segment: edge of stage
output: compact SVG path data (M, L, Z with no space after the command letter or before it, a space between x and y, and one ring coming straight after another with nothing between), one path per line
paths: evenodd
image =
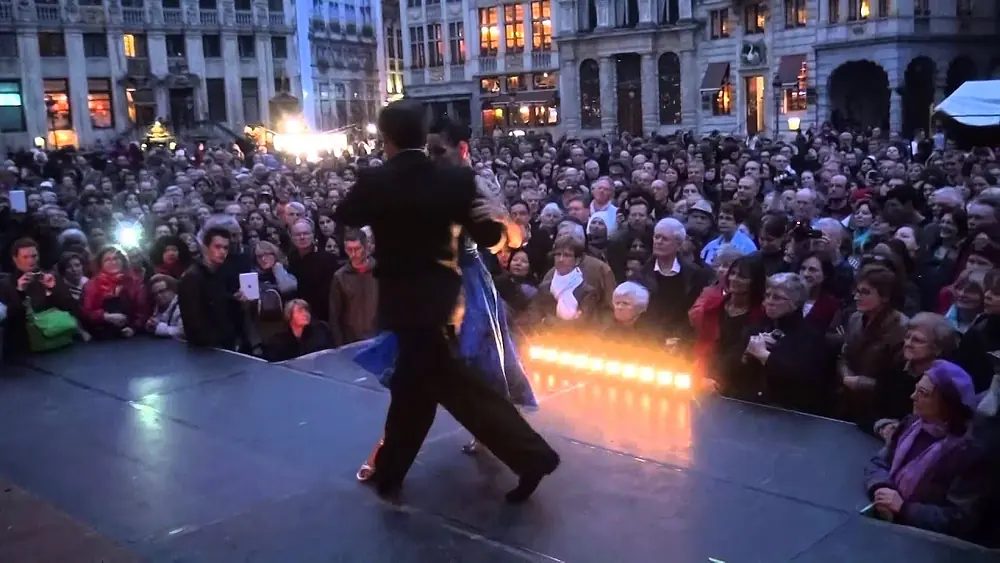
M507 506L501 496L515 479L485 452L471 458L459 452L468 435L442 411L407 481L402 508L388 508L354 480L354 473L379 437L388 397L375 381L350 363L345 352L324 353L276 365L220 351L195 351L178 342L138 339L128 343L95 343L29 359L26 366L4 366L0 388L0 476L7 479L0 502L0 561L71 560L52 554L53 545L84 546L68 552L96 561L316 562L342 561L379 563L563 561L577 563L620 561L816 563L961 560L965 563L996 561L996 554L949 538L871 520L858 514L867 503L861 485L862 467L878 445L847 424L722 399L609 385L582 375L539 374L534 384L542 405L529 419L562 455L563 465L525 506Z

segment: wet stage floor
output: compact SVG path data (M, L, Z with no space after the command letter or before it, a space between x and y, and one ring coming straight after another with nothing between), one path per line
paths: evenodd
M0 563L123 561L441 563L574 562L725 563L998 561L998 556L948 539L867 519L857 514L866 503L861 484L862 467L878 445L848 425L677 390L638 385L618 386L584 372L565 376L540 370L534 383L542 408L527 416L560 453L564 462L527 505L511 507L501 500L515 478L486 454L470 457L459 452L468 435L442 411L408 479L401 509L386 508L353 475L380 435L389 395L339 354L276 366L221 352L197 352L175 342L139 340L126 344L94 344L32 359L28 367L0 367L0 475L6 482L0 502ZM42 548L59 544L78 546L72 558Z

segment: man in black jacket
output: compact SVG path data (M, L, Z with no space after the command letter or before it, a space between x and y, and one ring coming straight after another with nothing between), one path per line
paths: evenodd
M520 476L520 484L506 495L510 502L526 501L544 476L557 469L559 457L544 440L533 430L506 399L494 391L457 356L456 327L460 326L462 278L458 266L458 225L481 247L495 247L502 241L504 228L500 222L484 218L489 206L479 199L472 169L435 165L421 149L426 139L423 105L406 100L387 105L378 118L388 160L384 166L359 170L358 181L338 207L334 221L356 228L370 226L377 244L375 274L379 282L379 308L382 326L396 334L400 347L390 391L392 397L386 421L384 443L376 455L373 483L382 497L397 493L433 422L438 403L442 405L486 447Z
M202 347L215 347L228 350L236 350L243 343L244 335L239 291L234 296L224 265L229 254L230 244L230 233L225 227L210 227L202 233L203 260L196 262L184 273L179 285L178 298L186 339L190 345Z

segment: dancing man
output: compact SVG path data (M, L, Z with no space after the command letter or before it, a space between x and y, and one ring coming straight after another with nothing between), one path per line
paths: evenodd
M518 485L506 495L510 502L526 501L544 477L556 469L560 459L554 450L529 426L508 399L492 388L477 366L461 361L458 335L465 309L462 272L459 262L462 232L482 248L499 248L506 243L502 207L478 193L474 172L469 168L434 164L422 150L426 136L423 105L406 100L392 103L381 112L378 122L388 160L384 166L363 171L352 189L338 207L335 220L352 227L370 226L379 249L375 273L379 281L379 303L382 326L394 335L398 348L390 389L391 397L383 444L375 456L374 471L369 480L382 497L395 497L429 430L439 404L520 477Z

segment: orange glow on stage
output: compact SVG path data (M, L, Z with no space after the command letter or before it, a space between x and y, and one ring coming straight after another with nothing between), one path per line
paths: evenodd
M680 391L689 391L695 386L688 367L681 362L671 367L663 366L653 361L620 361L619 359L594 356L568 350L562 350L548 346L535 345L528 348L528 361L558 367L569 368L605 378L636 383L646 386L651 386Z

